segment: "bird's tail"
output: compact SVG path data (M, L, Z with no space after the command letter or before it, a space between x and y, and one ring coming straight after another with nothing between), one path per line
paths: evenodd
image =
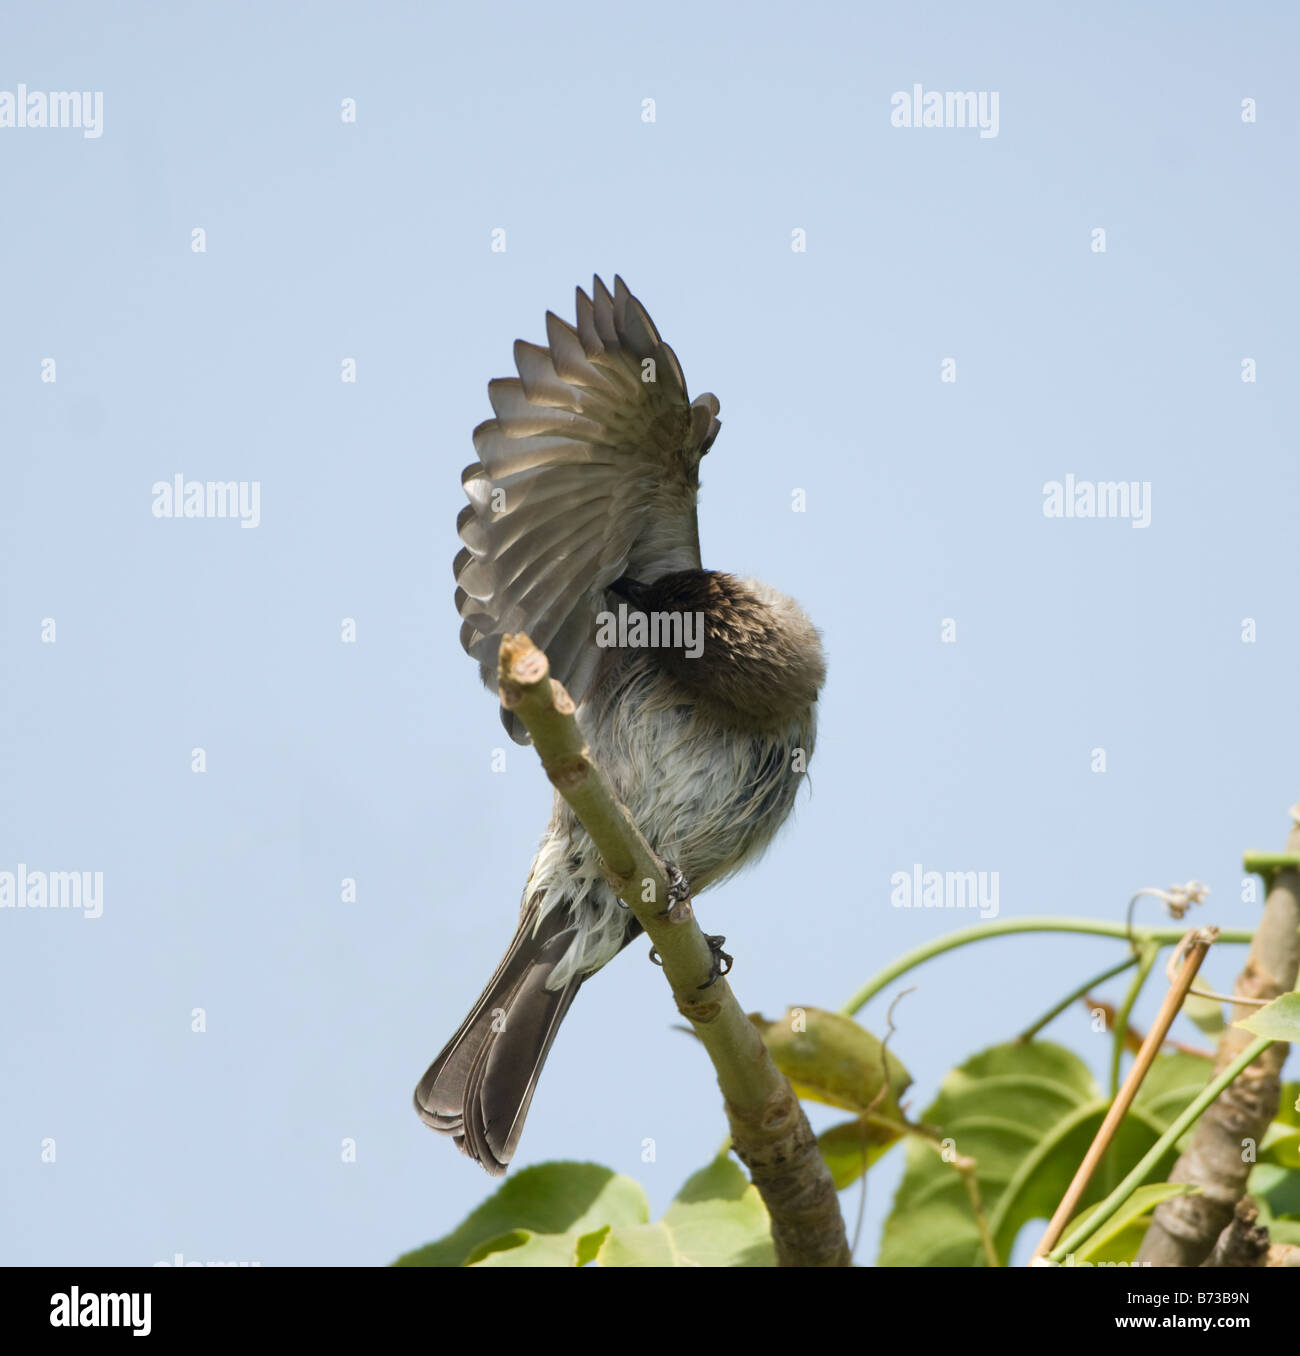
M561 1022L585 976L578 975L554 991L545 984L575 935L563 908L549 911L538 926L536 905L532 902L523 910L518 929L499 967L462 1025L420 1080L414 1095L416 1109L425 1124L454 1138L456 1145L494 1176L502 1175L514 1154L541 1070Z

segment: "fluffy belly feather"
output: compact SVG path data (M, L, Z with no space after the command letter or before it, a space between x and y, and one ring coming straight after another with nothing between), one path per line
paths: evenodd
M808 705L784 729L762 734L731 727L698 713L685 690L671 680L645 650L625 658L578 715L593 755L653 849L682 870L695 894L760 856L791 811L815 739L815 709ZM532 868L523 898L537 898L540 917L563 908L575 929L574 939L547 985L554 989L605 964L640 930L602 875L599 854L565 802L557 795L553 816Z

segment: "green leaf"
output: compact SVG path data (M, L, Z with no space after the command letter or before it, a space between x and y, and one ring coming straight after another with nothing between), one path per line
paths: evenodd
M757 1191L735 1161L722 1156L687 1180L661 1221L653 1226L612 1227L596 1258L599 1266L678 1266L747 1267L775 1265L768 1214Z
M900 1060L885 1051L881 1041L847 1016L815 1008L791 1007L782 1019L768 1021L758 1014L750 1014L777 1065L801 1098L858 1112L866 1118L838 1125L819 1136L819 1146L838 1187L850 1185L904 1133L908 1124L897 1103L912 1079ZM889 1080L889 1088L881 1093L886 1068Z
M510 1237L522 1239L519 1245L504 1249L490 1248L480 1256L472 1255L466 1265L477 1267L521 1267L525 1268L548 1267L572 1267L576 1265L576 1238L571 1234L538 1234L516 1229Z
M1266 1211L1273 1218L1300 1217L1300 1171L1270 1163L1259 1163L1251 1171L1248 1181L1248 1192L1260 1205L1262 1214Z
M1090 1261L1080 1261L1076 1255L1073 1261L1067 1262L1066 1266L1093 1266L1100 1267L1130 1264L1135 1260L1143 1242L1151 1221L1149 1216L1143 1216L1129 1222L1126 1226L1107 1241Z
M1295 1211L1296 1199L1300 1192L1300 1173L1290 1172L1269 1165L1254 1168L1246 1186L1259 1208L1259 1223L1267 1227L1271 1243L1300 1245L1300 1215ZM1264 1189L1272 1184L1272 1193Z
M1083 1243L1064 1265L1078 1265L1082 1263L1115 1262L1132 1261L1146 1229L1136 1227L1139 1221L1163 1201L1180 1196L1200 1193L1201 1187L1191 1184L1161 1182L1142 1186L1136 1189L1113 1216ZM1099 1202L1085 1209L1067 1225L1060 1237L1068 1238L1098 1210Z
M950 1161L912 1135L906 1145L907 1165L885 1228L879 1266L968 1266L985 1264L976 1217L963 1178L951 1162L952 1154L972 1158L985 1217L1000 1263L1006 1263L1017 1234L1028 1221L1051 1217L1109 1106L1084 1062L1068 1050L1049 1042L1015 1043L988 1048L948 1074L934 1103L923 1114L924 1123L938 1127ZM1129 1171L1209 1076L1208 1062L1187 1063L1188 1056L1162 1056L1154 1062L1147 1088L1120 1125L1106 1164L1114 1181ZM1080 1205L1090 1205L1104 1196L1107 1171L1099 1170ZM1172 1148L1154 1175L1163 1175L1176 1157Z
M475 1246L464 1260L463 1265L468 1266L474 1265L491 1254L519 1249L535 1236L529 1230L512 1230L484 1241Z
M1222 1003L1219 1000L1193 993L1186 996L1180 1013L1191 1020L1202 1033L1209 1036L1217 1036L1224 1030L1226 1025Z
M683 1264L674 1248L671 1233L661 1222L611 1230L600 1248L596 1261L600 1267L674 1267Z
M1162 1128L1166 1128L1182 1110L1208 1083L1213 1073L1214 1060L1181 1051L1156 1057L1135 1096L1134 1108L1148 1113Z
M1242 1020L1234 1022L1234 1026L1247 1030L1258 1036L1289 1042L1300 1041L1300 993L1291 992L1282 995Z
M398 1266L544 1267L603 1266L698 1266L739 1267L775 1265L768 1216L759 1194L738 1165L724 1155L693 1176L683 1186L662 1220L652 1226L645 1194L637 1182L594 1164L548 1163L525 1169L509 1178L449 1236L399 1258Z
M1281 1085L1279 1107L1275 1122L1294 1127L1300 1128L1300 1083L1291 1082Z
M832 1174L837 1189L842 1189L860 1178L864 1170L870 1167L900 1139L903 1132L896 1124L870 1117L837 1124L818 1136L818 1146Z
M776 1065L790 1080L799 1097L856 1112L868 1111L885 1118L897 1117L897 1099L913 1080L903 1065L892 1053L884 1052L881 1041L846 1015L810 1007L790 1007L782 1018L770 1022L757 1013L749 1018L761 1032ZM880 1091L887 1066L889 1091L873 1106Z
M610 1231L611 1226L607 1225L599 1229L580 1236L577 1240L576 1253L576 1265L580 1267L587 1265L595 1260L601 1246Z
M649 1205L638 1182L592 1163L555 1162L536 1165L513 1174L450 1235L400 1257L394 1265L440 1267L489 1264L496 1265L580 1265L583 1254L595 1255L589 1235L608 1226L635 1225L649 1220Z
M1259 1161L1275 1164L1286 1169L1300 1169L1300 1129L1275 1121L1270 1126L1259 1146Z
M774 1265L769 1216L760 1196L741 1167L729 1157L721 1157L686 1181L662 1220L673 1236L678 1252L693 1265L726 1267Z

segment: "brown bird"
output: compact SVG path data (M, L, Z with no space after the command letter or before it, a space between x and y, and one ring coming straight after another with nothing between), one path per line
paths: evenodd
M597 277L590 298L578 288L576 328L548 312L546 348L517 340L514 353L519 376L491 381L488 390L495 416L473 432L477 460L461 476L469 502L457 520L463 548L454 562L462 642L495 692L500 636L525 631L548 655L552 672L578 704L577 718L594 757L651 845L678 871L679 889L697 891L726 877L763 851L789 813L814 743L816 699L826 671L818 632L795 602L763 584L702 568L696 514L699 463L717 437L719 403L710 393L690 401L678 360L619 277L612 295ZM579 987L642 930L602 874L599 854L560 796L530 872L514 937L482 996L415 1089L419 1115L495 1176L504 1172L515 1151L544 1060ZM516 716L501 714L515 741L529 742Z

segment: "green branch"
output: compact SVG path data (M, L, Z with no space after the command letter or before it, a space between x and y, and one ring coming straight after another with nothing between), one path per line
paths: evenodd
M1101 1226L1108 1222L1157 1165L1164 1155L1220 1094L1237 1076L1274 1043L1272 1039L1262 1037L1255 1040L1196 1096L1156 1141L1147 1153L1092 1214L1048 1255L1048 1261L1059 1264L1070 1254L1077 1251Z
M1131 954L1120 961L1102 971L1074 989L1016 1037L1018 1043L1028 1043L1056 1017L1077 1001L1087 996L1103 983L1137 964L1139 955Z
M853 1016L873 997L911 969L936 956L965 945L994 937L1020 933L1047 932L1079 933L1132 941L1140 945L1150 942L1163 946L1175 944L1187 933L1187 926L1134 927L1131 931L1122 923L1079 918L1030 917L980 923L933 939L915 948L880 971L850 998L840 1010L843 1015ZM1224 930L1219 933L1218 944L1250 944L1254 934L1246 930Z
M1146 941L1138 947L1138 969L1113 1020L1112 1045L1110 1072L1110 1097L1114 1099L1119 1092L1123 1053L1127 1042L1130 1015L1159 954L1159 945L1153 942Z

